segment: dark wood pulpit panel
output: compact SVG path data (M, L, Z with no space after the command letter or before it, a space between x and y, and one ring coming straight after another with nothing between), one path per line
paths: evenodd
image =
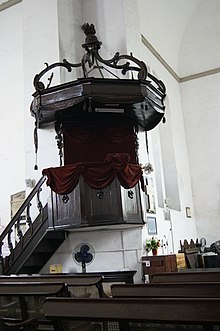
M52 215L50 223L50 227L61 228L76 228L97 225L126 224L143 224L143 219L141 207L139 185L137 184L134 188L126 190L127 189L122 188L117 180L113 181L108 187L102 190L95 190L91 188L80 178L80 182L72 192L66 196L57 194L51 191L51 197L49 205L50 213Z

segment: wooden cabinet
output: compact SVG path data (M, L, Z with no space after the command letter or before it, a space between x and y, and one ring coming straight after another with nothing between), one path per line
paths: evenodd
M176 254L172 254L171 255L167 255L147 256L143 256L142 259L143 280L143 281L147 282L151 280L151 275L155 273L168 272L176 272L177 270Z
M92 189L81 180L76 187L67 197L67 201L65 201L64 197L53 192L51 192L51 197L49 210L51 215L50 220L50 227L61 228L76 228L96 225L127 224L143 224L143 218L141 204L139 184L138 184L133 188L127 190L120 186L117 180L113 181L108 187L102 190L96 190Z

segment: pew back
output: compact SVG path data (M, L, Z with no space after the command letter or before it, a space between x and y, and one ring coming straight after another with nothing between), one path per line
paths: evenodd
M192 271L188 272L179 272L161 273L157 273L152 275L151 278L151 282L154 283L167 283L172 282L170 283L179 282L220 282L220 272L218 271L213 271L209 272L205 271Z
M30 319L35 320L39 320L37 321L44 324L48 324L44 317L42 313L42 308L44 301L47 296L69 296L69 291L64 283L53 283L27 282L29 283L21 282L0 282L0 318L6 321L26 321Z
M126 284L113 284L111 287L112 296L116 298L123 297L137 298L146 297L177 297L188 298L192 297L199 298L207 298L211 297L215 298L220 298L220 282L209 283L207 282L202 282L198 283L160 283L138 284L132 284L134 285Z
M102 283L103 279L101 275L92 275L82 274L78 275L74 274L55 274L41 275L37 275L21 275L15 276L17 275L7 276L0 276L0 285L2 281L3 282L24 282L28 283L29 282L34 283L32 282L51 283L49 284L56 283L65 283L68 287L69 290L73 296L79 297L83 296L88 297L106 297L104 292Z
M146 299L122 298L79 299L67 298L47 298L43 306L43 313L45 317L53 321L56 330L67 330L67 322L73 331L75 326L80 330L118 330L122 331L135 330L167 330L166 326L172 324L172 330L182 330L181 326L185 326L184 330L197 330L199 326L203 326L205 330L212 330L214 324L220 326L220 316L219 312L220 306L220 298L150 298ZM178 325L178 328L173 328L173 325ZM152 329L154 324L157 329Z

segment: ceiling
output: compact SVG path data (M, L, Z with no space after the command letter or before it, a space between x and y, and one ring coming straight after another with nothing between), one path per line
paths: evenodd
M186 31L194 18L198 9L207 0L138 0L141 30L141 32L146 39L176 73L179 74L179 70L181 51L182 44ZM216 0L208 0L212 2Z

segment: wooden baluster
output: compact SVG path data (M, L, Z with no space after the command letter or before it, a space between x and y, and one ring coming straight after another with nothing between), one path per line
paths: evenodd
M2 247L4 244L3 240L0 244L0 275L3 274L4 270L4 260L2 252Z
M23 247L23 234L21 228L20 222L22 218L21 216L20 216L17 221L17 227L16 225L17 234L19 241L21 245L20 249L24 248Z
M27 206L26 212L27 216L27 220L26 222L30 230L30 233L32 236L33 232L33 224L30 214L30 210L31 204L30 202Z
M9 260L13 261L14 259L14 250L11 238L11 234L13 231L13 229L11 228L8 233L8 246L10 253L11 257L10 255L11 259Z
M40 193L42 190L42 188L39 188L38 192L37 190L37 196L36 194L37 200L37 208L38 208L41 219L41 223L43 220L43 206L40 200Z

